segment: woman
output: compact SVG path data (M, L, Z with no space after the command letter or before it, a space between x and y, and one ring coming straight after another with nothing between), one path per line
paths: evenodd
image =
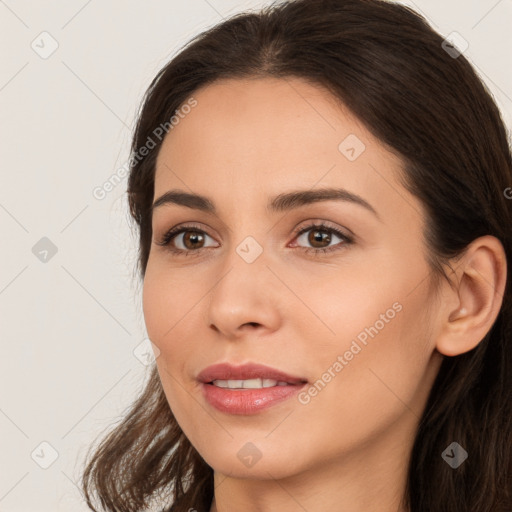
M195 38L159 72L147 92L134 135L128 191L130 210L140 230L140 259L145 323L157 357L150 380L122 423L106 437L87 464L82 482L89 507L95 493L105 511L135 511L151 505L174 511L255 511L336 510L394 512L503 512L512 508L512 333L511 286L506 267L512 256L512 160L505 127L497 107L466 59L410 8L380 0L295 0L254 13L237 15Z

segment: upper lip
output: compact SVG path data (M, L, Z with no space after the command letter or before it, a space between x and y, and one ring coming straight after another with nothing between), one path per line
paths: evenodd
M209 383L215 380L242 380L259 378L264 379L270 379L291 384L298 384L307 382L307 379L287 374L282 371L265 365L253 363L249 363L239 366L235 366L229 363L220 363L205 368L198 374L197 379L202 382Z

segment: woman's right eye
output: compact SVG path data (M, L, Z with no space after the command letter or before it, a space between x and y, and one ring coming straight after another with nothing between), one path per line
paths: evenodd
M160 241L156 242L158 245L165 246L173 253L188 255L190 253L198 253L201 249L208 248L208 246L193 247L193 246L203 243L204 245L205 237L212 238L197 226L180 226L171 229L165 233Z

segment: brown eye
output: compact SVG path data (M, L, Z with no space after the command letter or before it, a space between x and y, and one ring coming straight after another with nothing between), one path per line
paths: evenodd
M205 244L206 238L211 238L201 228L194 226L183 226L173 228L164 234L161 240L157 242L157 245L167 246L171 252L188 254L192 254L201 252L201 249L211 247L206 245Z
M186 249L194 249L201 248L201 243L204 243L204 237L200 232L190 231L184 231L183 234L182 242Z
M322 252L324 253L343 248L343 246L350 245L353 241L352 237L343 233L339 229L322 224L314 224L301 229L296 238L299 241L310 245L310 247L302 247L307 252L319 253ZM337 244L331 245L328 245L337 238L341 239ZM333 234L335 238L333 240Z
M310 229L308 237L308 241L313 247L317 248L324 247L323 243L328 245L331 241L331 234L324 230L320 229Z

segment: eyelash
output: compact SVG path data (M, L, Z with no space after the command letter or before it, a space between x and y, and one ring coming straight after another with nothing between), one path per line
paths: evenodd
M328 253L342 249L347 245L354 243L353 238L337 229L322 223L312 223L300 229L294 236L294 240L306 232L315 229L333 234L341 238L343 242L327 248L315 248L299 247L306 253L312 253L316 256L320 256L323 253ZM170 243L176 236L182 233L190 231L201 234L209 235L197 225L183 225L172 228L164 234L160 241L156 242L157 245L163 246L167 246L169 251L178 255L190 256L193 252L195 256L204 249L209 249L205 247L194 250L184 250L173 247Z

